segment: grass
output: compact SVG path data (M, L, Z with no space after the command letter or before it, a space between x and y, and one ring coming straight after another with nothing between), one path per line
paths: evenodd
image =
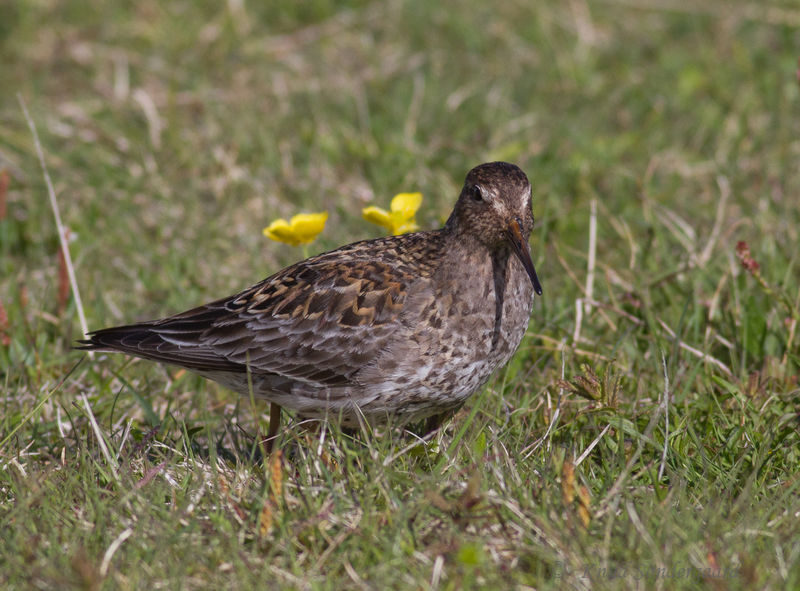
M0 5L0 59L4 65L0 112L0 167L6 171L7 190L0 189L0 583L3 588L285 588L788 589L800 587L800 485L798 283L800 116L796 52L800 14L792 2L696 4L681 0L502 3L356 2L258 3L47 1ZM299 250L265 241L261 227L302 210L330 211L329 227L311 249L319 251L379 233L359 217L366 203L385 206L396 192L419 190L426 196L417 221L434 228L449 211L467 169L495 158L515 161L532 177L537 227L530 242L544 290L517 356L427 444L391 428L353 438L330 426L316 438L294 423L283 434L283 463L261 461L255 435L266 428L266 410L181 370L104 355L84 359L70 347L81 334L35 149L16 95L23 96L37 125L65 223L89 325L93 328L172 313L240 289L300 257Z

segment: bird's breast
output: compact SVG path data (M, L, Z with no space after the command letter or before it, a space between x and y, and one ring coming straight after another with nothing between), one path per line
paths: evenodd
M436 391L450 399L463 400L486 382L493 371L507 362L518 346L527 327L532 305L533 290L529 279L518 259L501 256L494 260L485 260L447 269L444 276L409 293L401 331L396 335L394 347L390 347L377 363L375 369L383 368L382 376L395 375L408 385Z

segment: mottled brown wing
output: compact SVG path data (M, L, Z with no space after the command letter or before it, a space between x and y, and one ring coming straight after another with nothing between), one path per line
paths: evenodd
M406 297L416 282L424 282L433 270L419 264L418 256L428 258L409 243L418 243L417 235L409 235L408 240L377 240L359 243L297 263L239 294L161 320L93 332L83 348L120 350L133 355L174 364L198 371L246 372L248 367L253 374L274 374L316 385L333 387L351 384L355 373L378 355L391 338ZM437 240L427 242L434 248Z
M202 334L202 338L219 356L251 368L254 373L271 373L328 386L347 385L352 376L384 346L394 330L392 323L400 313L410 284L415 279L382 262L373 261L356 264L352 262L320 262L302 264L278 275L229 302L229 311Z

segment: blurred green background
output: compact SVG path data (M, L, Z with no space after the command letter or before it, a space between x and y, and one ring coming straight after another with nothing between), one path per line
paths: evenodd
M0 376L4 391L0 423L0 522L5 530L3 584L18 587L258 586L266 581L295 588L455 588L496 584L533 588L698 588L791 588L800 585L798 539L798 228L800 224L800 119L798 75L800 8L796 2L571 0L563 2L262 2L33 0L0 4L0 164L9 183L0 198ZM452 208L467 169L498 158L519 164L532 180L537 224L530 246L546 294L537 300L528 335L513 362L451 425L436 449L403 456L387 469L384 460L414 441L387 437L372 445L340 438L330 454L355 470L344 475L302 454L291 465L312 466L293 486L320 491L282 514L265 544L258 525L270 484L255 461L226 459L251 471L236 494L244 518L211 477L200 511L213 517L205 527L186 509L204 481L184 454L215 469L215 448L231 450L231 415L254 432L256 420L228 392L171 369L109 357L86 361L59 387L59 382L80 357L69 348L82 334L59 260L58 239L39 163L17 96L25 101L37 126L63 217L90 328L166 315L239 290L303 256L298 249L265 240L260 230L276 217L326 209L331 215L313 253L382 233L360 217L364 205L387 206L394 193L420 190L425 197L417 222L437 228ZM135 438L137 463L122 481L96 475L104 459L84 407L74 402L86 393L110 446L121 454ZM580 524L568 468L598 437L597 446L575 471L590 497L588 526ZM675 580L600 575L605 569L688 568L692 576ZM472 523L459 503L480 472L483 515ZM761 270L748 274L736 259L736 242L745 241ZM101 566L110 543L128 526L133 532L111 565ZM169 466L175 487L159 476L150 488L138 486L152 466ZM589 233L594 206L597 244L590 257ZM736 573L727 578L702 575L716 566ZM91 504L102 518L80 516Z

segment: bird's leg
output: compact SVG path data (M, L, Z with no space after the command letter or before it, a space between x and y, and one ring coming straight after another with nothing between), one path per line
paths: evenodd
M423 435L426 435L440 428L444 421L448 418L454 414L451 412L443 412L428 417L425 422L424 431Z
M446 410L430 416L425 420L424 429L424 433L421 435L427 435L441 428L444 422L450 418L456 415L463 404L463 402L455 406L451 407Z
M281 418L281 406L276 403L272 402L270 404L270 421L267 436L264 442L265 444L265 451L266 455L270 455L280 426Z

